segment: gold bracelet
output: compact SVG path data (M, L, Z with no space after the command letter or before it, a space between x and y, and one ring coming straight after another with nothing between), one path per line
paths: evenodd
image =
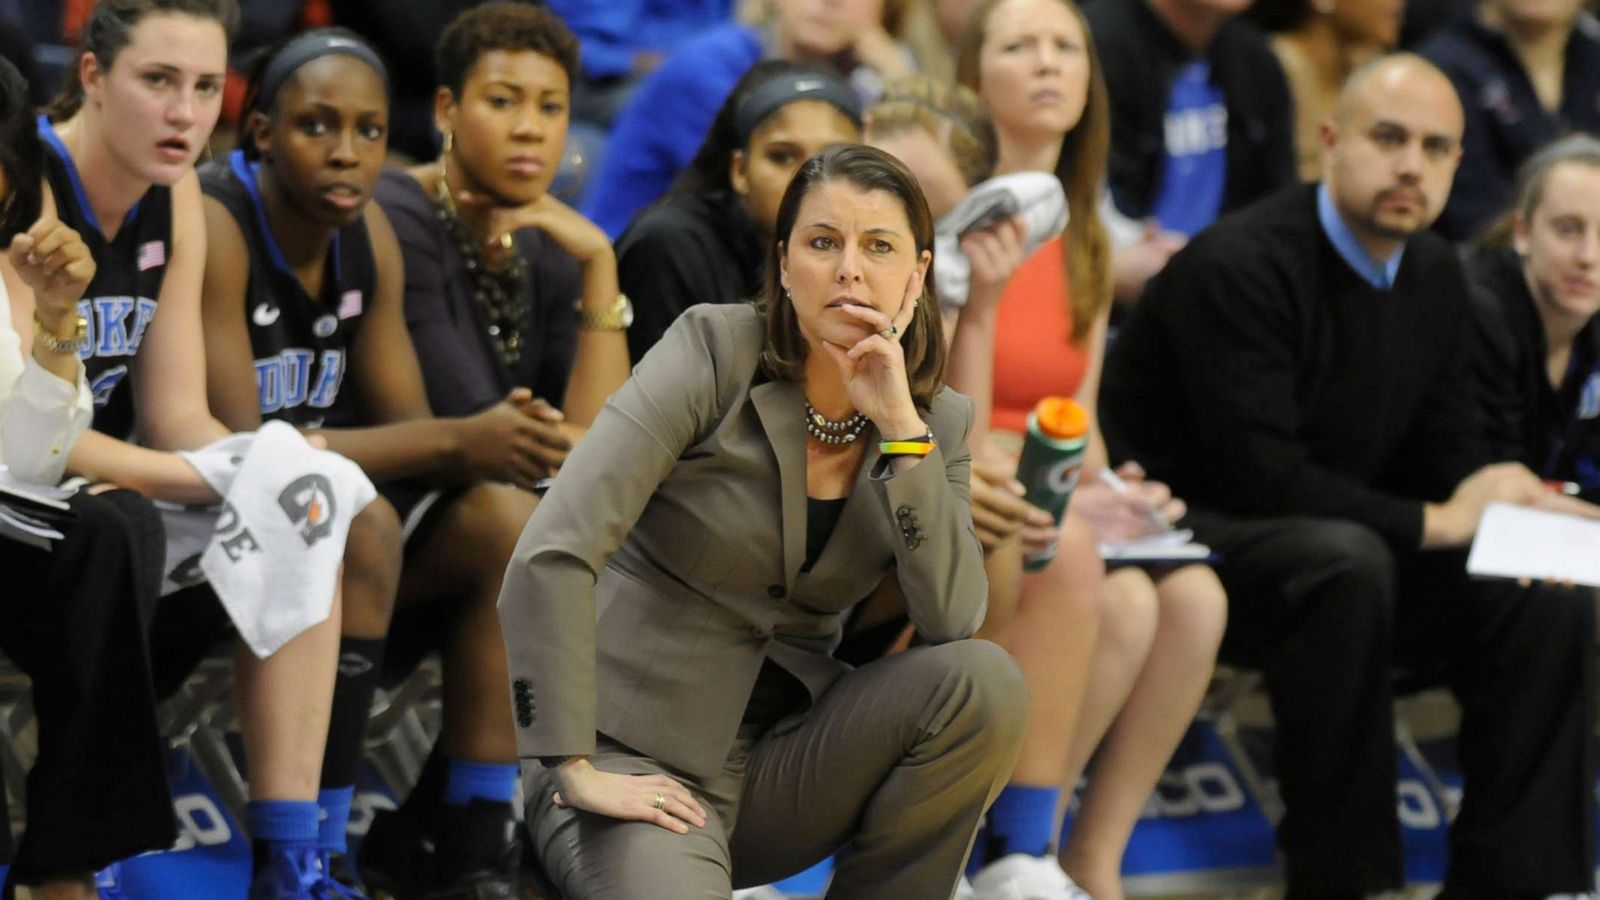
M33 318L35 339L42 341L50 352L61 355L76 355L87 341L88 323L86 318L81 315L77 316L73 336L66 338L59 337L46 326L35 311Z
M597 331L623 331L632 324L634 313L631 302L625 294L619 293L616 299L606 311L601 313L593 313L583 308L581 298L576 305L580 327L586 330Z

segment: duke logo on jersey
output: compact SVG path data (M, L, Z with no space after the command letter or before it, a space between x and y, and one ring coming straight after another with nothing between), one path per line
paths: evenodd
M87 361L94 358L105 359L136 356L143 337L156 311L157 301L146 297L106 296L82 300L78 304L79 313L88 323L87 339L79 350L80 359ZM90 386L96 406L103 407L108 403L117 386L128 373L126 363L105 368L93 375Z
M259 407L263 415L306 406L318 409L328 409L337 398L346 367L346 353L336 349L323 350L320 354L306 348L287 348L276 356L255 360Z

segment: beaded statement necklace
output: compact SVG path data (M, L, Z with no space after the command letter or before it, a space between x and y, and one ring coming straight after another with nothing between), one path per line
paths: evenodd
M436 215L456 245L473 286L474 297L487 322L487 333L498 357L508 371L516 371L522 352L522 332L531 308L526 292L527 264L519 253L510 254L508 263L497 271L485 264L481 242L470 225L459 215L441 171L433 201Z
M826 445L846 444L854 442L864 430L868 420L860 411L843 420L830 420L818 412L807 400L805 404L806 420L806 429L809 435Z

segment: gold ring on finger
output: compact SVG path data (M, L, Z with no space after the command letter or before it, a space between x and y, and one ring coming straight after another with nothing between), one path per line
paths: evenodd
M663 810L667 800L666 794L657 792L651 806L656 810Z
M877 333L887 339L891 339L898 335L898 326L892 323L887 328Z

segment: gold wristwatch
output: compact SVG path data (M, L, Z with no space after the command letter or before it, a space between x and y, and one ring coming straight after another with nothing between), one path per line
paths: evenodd
M50 352L62 355L77 354L87 341L88 321L82 314L77 316L73 334L66 338L59 337L44 324L35 312L33 322L36 336Z
M586 330L601 331L622 331L631 325L634 315L632 304L627 296L620 293L612 304L604 313L593 313L583 309L581 301L576 305L580 327Z

